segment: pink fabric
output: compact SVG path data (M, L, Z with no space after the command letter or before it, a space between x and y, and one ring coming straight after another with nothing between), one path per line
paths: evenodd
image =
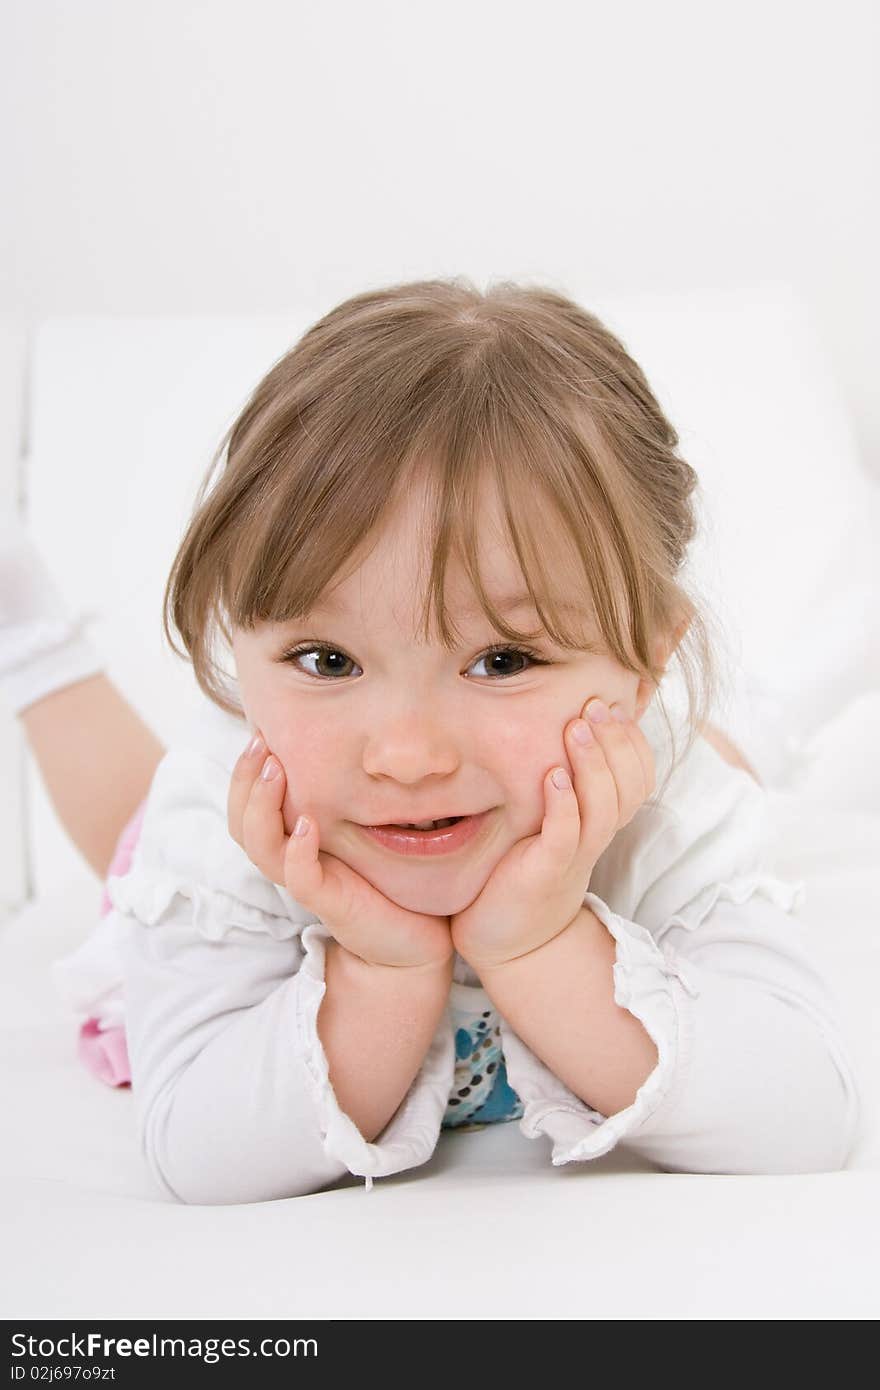
M81 1026L77 1050L79 1058L90 1071L107 1084L114 1087L130 1085L131 1077L124 1027L118 1025L101 1033L97 1019L91 1017Z
M120 833L107 876L124 876L130 868L135 847L139 838L146 806L146 799L139 806L130 820ZM112 904L105 886L100 908L100 915L104 916L111 910Z
M77 1049L79 1058L88 1069L102 1081L113 1087L130 1085L131 1077L124 1026L117 1026L101 1031L98 1019L90 1016L81 1027ZM106 878L123 875L129 871L141 830L146 804L144 799L120 834ZM105 885L100 907L100 916L105 916L113 908Z

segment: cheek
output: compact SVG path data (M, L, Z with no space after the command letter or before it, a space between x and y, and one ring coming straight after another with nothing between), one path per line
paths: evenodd
M286 781L285 796L282 808L285 832L290 833L299 813L307 808L325 826L337 811L334 807L334 796L338 801L339 757L339 735L337 719L316 709L315 701L297 701L289 685L274 667L267 670L265 659L256 652L253 642L239 637L234 646L241 697L249 723L262 731L271 752L281 761Z
M491 766L511 812L531 824L537 816L539 822L543 815L543 779L551 767L558 763L568 765L562 735L564 716L549 715L536 718L534 713L523 710L522 714L515 712L493 721L489 746L491 750Z
M292 749L274 748L275 753L280 759L284 768L288 792L299 800L308 800L326 793L328 784L327 769L319 748L311 746L307 749L300 747Z
M286 783L282 812L285 833L290 834L300 812L308 811L315 818L320 829L323 841L326 837L328 826L338 815L333 803L333 783L328 774L319 750L311 749L306 755L301 749L280 758L285 771Z
M282 764L286 781L285 796L282 808L285 830L289 834L299 813L307 809L323 823L331 813L339 776L339 755L338 732L335 742L330 728L323 730L318 722L310 720L307 735L303 733L302 726L294 726L287 718L283 724L277 723L273 727L268 720L262 727L272 751Z

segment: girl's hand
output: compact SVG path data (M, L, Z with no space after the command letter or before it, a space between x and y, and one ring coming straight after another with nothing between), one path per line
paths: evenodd
M416 914L397 906L342 861L325 852L319 852L319 831L313 815L308 817L308 829L303 836L285 834L282 811L286 777L278 759L270 755L265 743L252 753L247 750L239 757L232 774L228 800L228 826L232 837L269 881L285 886L292 897L321 919L338 943L370 964L421 968L445 964L453 956L449 917ZM277 771L269 781L261 777L261 771L270 764Z
M607 718L599 722L575 720L566 729L565 738L576 783L559 788L551 780L558 768L549 770L543 781L545 813L540 833L517 842L497 866L474 903L452 918L452 938L456 950L478 973L532 951L555 937L570 924L582 907L595 864L618 830L627 824L655 788L655 768L652 750L639 726L616 705L623 719ZM586 744L578 743L572 733L585 723L592 736Z

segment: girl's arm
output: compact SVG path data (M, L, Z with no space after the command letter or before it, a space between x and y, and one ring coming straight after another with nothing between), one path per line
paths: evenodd
M648 931L616 914L589 893L583 918L538 950L487 972L482 981L508 1028L503 1040L510 1083L525 1103L524 1132L547 1132L555 1141L553 1163L595 1158L619 1143L668 1170L707 1173L790 1173L836 1171L844 1166L855 1141L860 1110L856 1079L837 1020L835 1003L811 957L803 924L762 894L719 883L716 900L703 921L673 922L662 934L662 949Z
M237 926L212 919L210 899L190 900L178 895L162 911L160 898L141 922L127 915L120 938L125 975L126 1031L138 1133L144 1157L160 1188L175 1201L200 1204L229 1204L272 1200L314 1193L352 1172L378 1177L428 1160L439 1133L450 1064L434 1036L448 996L448 976L388 967L327 968L326 951L312 941L306 955L285 918L275 920L276 938L253 922L248 928L243 904L225 903ZM412 1105L405 1094L422 1067L426 1071L421 1094ZM123 878L112 889L119 901L127 883Z
M369 1144L384 1131L420 1070L446 1007L452 976L453 956L444 965L415 967L384 966L365 962L331 938L325 945L325 991L316 1026L328 1062L329 1074L338 1105L352 1120Z
M453 1036L438 1026L447 1001L453 957L438 972L400 967L363 967L334 954L334 939L323 923L257 870L229 833L225 814L230 775L225 720L217 743L211 720L196 737L192 730L157 769L132 866L107 882L124 991L125 1025L137 1132L144 1157L156 1182L170 1199L202 1204L262 1201L313 1193L353 1173L370 1179L427 1162L437 1142L453 1070Z

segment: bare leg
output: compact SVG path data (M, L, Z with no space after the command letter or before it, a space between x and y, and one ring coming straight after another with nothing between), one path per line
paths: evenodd
M709 723L704 723L700 727L703 736L730 765L744 769L759 785L763 786L756 772L746 760L741 750L720 730L715 726Z
M53 692L28 707L18 715L56 813L79 851L101 879L107 875L119 834L149 790L155 770L166 749L105 674L97 674Z

